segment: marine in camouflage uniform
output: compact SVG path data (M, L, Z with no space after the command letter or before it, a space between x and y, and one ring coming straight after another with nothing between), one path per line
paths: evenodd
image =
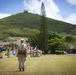
M26 62L27 52L27 46L28 45L24 44L24 39L21 39L21 42L19 46L18 45L17 53L19 64L19 71L22 71L20 70L24 71L25 67L24 66L25 60Z

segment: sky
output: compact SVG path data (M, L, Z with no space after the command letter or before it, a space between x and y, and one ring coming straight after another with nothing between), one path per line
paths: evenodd
M76 26L76 0L0 0L0 19L4 18L8 16L22 12L25 10L28 10L28 12L37 14L41 14L40 9L41 11L41 4L43 1L45 6L46 12L46 17L49 17L50 18L59 20L73 24L75 24Z

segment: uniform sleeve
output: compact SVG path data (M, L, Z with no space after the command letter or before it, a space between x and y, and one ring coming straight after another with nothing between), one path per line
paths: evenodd
M25 52L26 52L26 58L27 56L27 48Z
M25 52L27 58L27 45L25 43L24 48L25 46Z
M16 51L16 56L18 56L19 46L19 44Z

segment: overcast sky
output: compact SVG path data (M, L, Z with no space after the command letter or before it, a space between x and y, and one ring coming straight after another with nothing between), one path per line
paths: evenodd
M11 15L16 14L20 12L23 12L24 9L30 11L28 12L40 14L40 10L42 1L44 2L45 7L46 11L46 15L47 17L59 20L74 24L76 25L76 0L4 0L0 0L0 19Z

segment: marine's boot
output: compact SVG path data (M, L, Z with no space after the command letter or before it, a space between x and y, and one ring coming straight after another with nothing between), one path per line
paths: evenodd
M21 70L24 71L24 68Z
M21 68L19 68L19 71L21 71Z

